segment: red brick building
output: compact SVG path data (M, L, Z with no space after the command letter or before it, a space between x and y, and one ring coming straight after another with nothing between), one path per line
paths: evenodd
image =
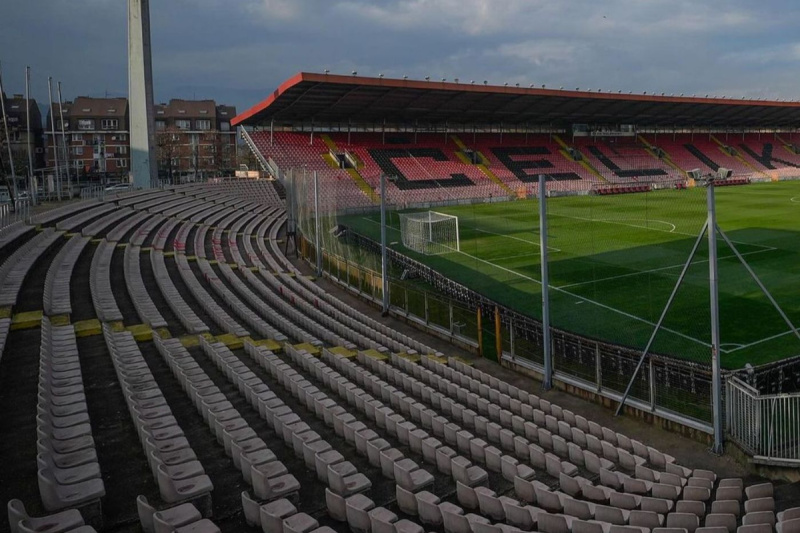
M196 101L173 99L167 104L159 104L155 108L156 144L159 174L162 179L178 183L203 180L210 177L232 175L236 168L236 131L231 126L230 121L237 114L234 107L216 104L213 100L202 100Z
M167 104L155 105L156 153L160 179L178 182L201 180L210 177L232 175L236 167L236 131L230 127L230 121L236 114L235 107L218 105L212 100L193 101L172 100ZM61 168L69 166L73 176L109 178L123 180L127 179L130 166L130 143L128 102L126 98L100 98L78 97L73 101L64 103L63 113L67 152L63 151L59 105L54 103L57 148L50 133L50 121L49 110L45 124L45 150L47 167L54 167L56 148Z

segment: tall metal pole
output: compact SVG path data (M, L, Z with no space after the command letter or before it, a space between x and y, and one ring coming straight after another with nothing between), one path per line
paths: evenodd
M319 208L319 184L317 171L313 171L314 187L314 199L315 221L315 241L316 273L317 277L322 276L322 260L321 237L321 224Z
M70 173L70 161L69 154L67 150L66 135L64 121L62 92L61 83L60 80L57 84L57 88L59 105L60 120L61 124L62 145L64 157L65 169L70 199L72 196L72 187Z
M30 67L26 65L26 74L25 79L26 83L25 87L26 93L26 121L27 135L28 167L29 189L29 195L31 199L32 205L36 206L38 202L37 196L37 192L34 181L33 153L31 129L30 104Z
M542 304L542 316L544 371L542 386L543 390L550 390L552 386L552 377L553 371L550 323L549 290L548 247L546 197L546 175L539 174L539 211L540 249Z
M2 113L2 117L4 125L4 130L9 160L9 164L11 169L11 174L13 185L13 198L17 198L17 183L14 165L14 160L11 145L11 139L9 134L8 123L5 106L5 102L2 78L2 69L0 66L0 104Z
M718 289L717 225L716 220L715 189L713 181L709 181L707 189L708 224L709 262L709 282L710 298L711 332L712 380L712 402L714 441L712 451L718 454L723 453L722 404L722 390L720 360L720 335Z
M58 201L61 201L61 181L58 153L58 144L56 136L55 123L54 115L55 111L53 104L52 89L52 77L48 77L48 85L50 105L50 114L51 132L53 144L54 155L55 177Z
M382 267L381 271L382 287L382 312L384 316L388 314L389 308L389 293L387 248L386 229L386 186L385 184L386 178L385 174L381 173L380 180L381 214L381 261Z

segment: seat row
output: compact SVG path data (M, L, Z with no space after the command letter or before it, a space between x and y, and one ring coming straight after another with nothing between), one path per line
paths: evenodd
M150 259L156 281L159 288L170 308L178 318L189 333L197 334L209 331L209 327L199 318L188 304L179 293L172 280L167 269L163 252L159 250L153 249L150 253Z
M178 339L164 339L154 334L154 340L160 353L185 392L201 415L220 446L224 447L225 453L231 458L234 465L242 474L246 482L251 485L258 498L267 501L292 496L300 489L299 484L261 438L255 432L228 399L207 375ZM202 336L200 340L202 349L213 361L215 351ZM275 395L266 389L264 396L271 398ZM245 381L239 384L245 391Z
M158 230L152 242L152 249L160 251L166 251L169 236L179 222L177 219L165 218L162 226Z
M39 212L31 217L31 224L46 226L51 224L56 221L99 205L99 199L91 199L87 200L68 204L57 208Z
M134 211L130 208L117 208L109 213L88 224L82 228L81 233L84 236L94 237L105 231L108 227L125 225L119 221L131 216Z
M90 273L90 279L91 295L96 315L101 322L107 322L122 321L123 315L119 308L111 286L111 262L117 244L104 239L100 241L99 245L92 258Z
M27 233L34 231L34 227L25 223L25 222L21 220L0 228L0 252L6 255L3 251L5 247L9 245Z
M249 336L249 332L234 318L215 301L195 275L188 260L184 254L180 253L175 253L174 259L181 278L195 299L214 322L225 332L241 337Z
M52 228L46 228L20 247L0 265L0 307L11 307L16 305L19 292L25 278L35 262L48 249L62 236L62 232L56 231Z
M164 219L161 215L151 215L139 228L134 231L129 240L129 246L143 246L144 242L150 234L159 224L163 223Z
M74 329L71 325L53 326L48 317L42 317L36 425L37 431L37 459L39 492L45 509L51 512L70 508L91 506L99 508L100 500L105 494L89 417Z
M75 231L82 226L117 209L113 203L100 203L89 209L84 210L72 215L65 219L58 221L55 225L56 229L70 233Z
M36 533L40 532L57 533L71 532L76 533L94 533L96 529L85 524L83 517L78 509L72 509L38 517L33 517L28 514L22 501L15 499L10 499L7 504L7 513L10 533Z
M433 483L433 476L395 448L389 448L387 443L335 402L286 363L264 349L250 345L249 351L278 381L311 411L354 447L360 455L370 457L370 463L381 468L384 476L410 488L414 486L421 490ZM306 441L303 445L307 464L312 468L309 460L312 453L318 477L327 484L326 501L329 515L335 520L348 523L353 531L393 531L405 533L422 533L422 527L408 520L400 520L397 515L384 507L377 507L367 494L371 486L370 480L358 472L355 468L339 451L331 449L325 441ZM294 363L314 373L312 366L320 370L327 366L303 351L296 351L287 345L288 352ZM379 440L386 444L378 457L376 447L369 451L366 446Z
M109 230L105 237L109 242L121 242L127 234L135 227L140 225L152 216L151 214L144 212L135 212L121 223L116 225Z
M103 333L130 415L163 502L169 504L176 504L191 501L197 502L207 515L210 508L210 494L214 486L180 427L140 351L138 345L130 332L114 332L109 325L104 324Z
M198 258L197 263L206 281L222 301L243 321L263 338L270 338L282 343L288 338L264 319L274 313L265 302L257 298L247 290L242 281L236 276L228 265L222 262L218 266L219 270L234 290L230 290L217 275L210 263L206 259ZM245 305L239 295L243 296L249 305Z
M141 248L137 246L129 245L125 248L123 264L126 287L136 311L142 322L148 324L152 329L167 327L167 323L153 301L144 282L141 271Z
M451 380L493 402L497 401L512 406L511 399L519 398L535 408L530 418L536 423L547 422L547 415L554 417L558 426L561 421L566 423L570 431L558 431L562 436L574 440L572 428L577 428L582 432L576 434L579 445L583 443L579 437L581 433L586 436L586 446L591 445L589 435L600 441L606 441L613 446L637 457L636 464L643 464L643 460L659 470L685 478L692 476L691 470L676 464L674 458L625 435L612 430L562 408L555 404L531 394L453 358L448 359L448 365L441 364L430 358L423 358L422 365L439 375ZM712 476L712 472L700 472L706 476ZM550 430L557 429L551 423ZM522 415L527 418L527 411Z
M43 301L44 315L51 316L72 313L70 293L70 282L75 264L90 238L75 235L61 248L48 269L44 284Z
M157 509L151 505L143 495L138 495L136 503L140 524L144 533L220 533L219 527L207 518L203 518L202 514L193 503L183 503L161 509Z

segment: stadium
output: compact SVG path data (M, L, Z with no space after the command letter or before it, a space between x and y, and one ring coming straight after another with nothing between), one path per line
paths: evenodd
M800 172L800 102L555 89L329 73L296 73L231 121L256 164L231 176L179 185L151 180L149 187L103 189L96 198L52 202L0 214L0 492L8 513L0 532L507 533L800 533Z

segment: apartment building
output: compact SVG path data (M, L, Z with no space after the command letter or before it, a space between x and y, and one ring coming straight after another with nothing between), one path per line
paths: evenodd
M237 114L233 106L218 105L212 100L187 100L173 99L166 103L155 105L155 118L157 154L161 179L177 183L200 180L222 175L232 175L236 168L236 132L231 127L230 120Z
M5 129L2 123L2 116L0 116L0 146L5 169L9 169L8 154L6 142L10 142L11 146L14 166L17 175L21 177L28 176L28 147L29 143L27 131L27 120L28 110L24 96L20 94L9 96L2 94L0 98L3 98L8 121L9 141L5 140ZM44 165L43 136L42 119L40 111L35 99L30 99L30 108L31 137L30 142L32 150L34 168L39 168Z
M46 121L46 166L50 168L55 167L57 153L60 168L70 167L70 172L82 178L96 176L125 178L130 168L128 103L126 98L101 98L79 97L72 101L64 102L63 113L66 154L64 152L62 141L61 113L57 102L51 107L55 113L55 143L50 131L50 111L48 110Z
M154 108L156 152L160 178L165 181L179 183L223 175L232 175L236 167L236 134L229 121L237 114L234 107L216 104L213 100L173 100L166 104L158 104ZM80 97L70 102L64 102L63 111L66 153L63 148L59 104L54 102L56 132L54 144L50 129L49 110L45 125L45 140L46 166L53 168L57 152L60 167L68 166L80 178L96 178L126 179L130 166L130 128L127 98L98 98Z

